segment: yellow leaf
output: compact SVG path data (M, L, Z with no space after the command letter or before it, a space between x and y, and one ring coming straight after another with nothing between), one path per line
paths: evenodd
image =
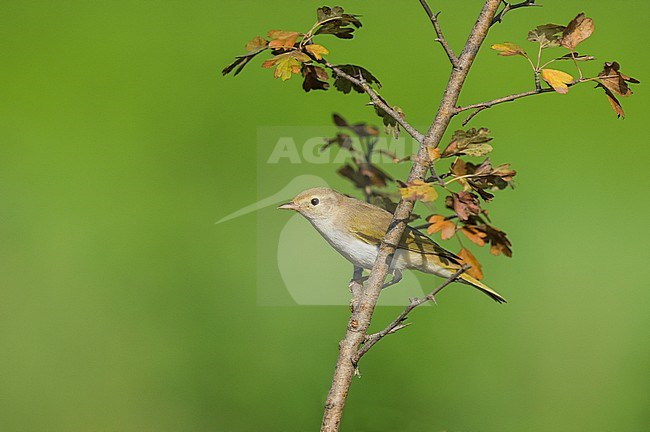
M292 74L296 74L300 73L300 64L311 59L308 56L301 52L296 51L293 51L278 55L262 63L262 67L267 68L275 67L274 76L285 81L291 78Z
M440 151L438 147L433 148L429 146L428 145L427 150L427 151L430 163L431 162L433 162L439 159L440 159Z
M471 266L466 273L471 276L480 281L483 278L482 267L481 265L474 256L469 250L463 247L457 255L461 260L462 262Z
M268 32L268 37L273 40L268 44L269 48L276 49L287 49L293 47L297 39L301 34L297 32L293 32L278 30L272 30Z
M439 196L434 188L432 183L427 183L421 180L414 180L413 182L407 183L406 187L400 188L399 189L402 199L408 199L413 200L418 199L424 202L430 202L434 200Z
M500 56L508 56L521 55L525 57L527 56L525 52L522 48L515 44L507 42L500 44L495 44L491 46L491 49L498 51Z
M329 54L329 52L324 46L316 44L310 44L305 47L306 50L313 56L318 60L322 59L322 56L325 55Z
M572 76L562 71L551 69L542 69L541 73L541 77L557 92L561 94L565 94L569 91L567 84L571 83L574 80Z

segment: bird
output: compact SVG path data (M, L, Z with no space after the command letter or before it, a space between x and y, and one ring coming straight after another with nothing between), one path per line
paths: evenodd
M340 193L330 188L318 187L305 190L294 197L290 202L280 205L278 209L295 211L307 219L311 224L332 247L355 266L368 270L372 269L378 254L380 244L393 218L391 213L377 206ZM389 270L392 275L392 280L383 285L385 287L398 283L402 277L402 269L413 269L445 278L450 278L461 269L462 263L459 257L445 249L416 229L407 225L394 254ZM507 302L502 296L484 284L466 273L461 273L455 281L469 285L479 290L499 303Z

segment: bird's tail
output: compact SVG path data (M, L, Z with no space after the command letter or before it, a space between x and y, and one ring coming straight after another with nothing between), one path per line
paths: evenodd
M506 300L499 294L481 282L465 273L464 273L459 276L459 278L462 282L472 286L478 289L490 297L494 300L499 303L506 303Z

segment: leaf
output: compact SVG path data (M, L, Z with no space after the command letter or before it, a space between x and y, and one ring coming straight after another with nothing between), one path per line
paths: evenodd
M439 159L441 157L439 148L438 147L432 148L431 146L427 146L426 148L428 156L430 162L434 162Z
M379 136L379 131L377 127L373 125L370 125L364 122L357 123L352 125L347 122L343 117L335 113L333 115L333 122L338 126L350 130L360 137Z
M595 57L590 55L580 55L576 52L572 52L564 55L555 59L556 60L567 60L584 61L588 61L595 60Z
M222 75L226 75L236 68L234 75L238 75L249 62L257 55L268 48L267 41L258 36L246 43L245 47L248 52L247 53L236 57L234 61L222 70Z
M453 193L445 198L445 205L449 208L453 210L461 221L467 221L470 215L479 215L481 212L480 204L476 195L466 191L462 191L458 193Z
M277 55L270 59L265 61L262 65L262 67L267 68L275 67L274 76L284 81L288 80L294 74L300 73L301 63L307 61L312 60L305 54L298 51L292 51Z
M586 17L584 13L580 13L568 24L564 30L560 43L564 47L572 51L573 51L577 45L590 36L594 30L593 19Z
M305 48L312 56L318 60L322 60L323 56L329 54L329 52L324 46L316 44L310 44L305 47Z
M569 89L567 85L573 82L574 78L570 75L562 71L551 69L541 69L541 77L558 93L562 94L566 94Z
M458 159L452 164L450 172L454 177L467 177L465 180L470 187L477 192L480 189L503 189L509 185L517 171L510 169L509 164L502 164L494 168L487 157L482 163L478 165Z
M334 138L325 139L325 144L321 147L321 151L323 151L330 147L331 145L335 144L342 148L352 152L356 151L353 146L351 137L346 134L339 133Z
M259 36L256 36L256 37L246 43L245 47L246 51L250 52L262 48L266 48L268 44L267 40Z
M382 192L375 190L371 190L369 201L372 204L376 206L384 209L391 213L394 213L396 209L398 204L392 200L390 194ZM420 215L412 212L410 219L409 217L409 222L419 219Z
M305 92L309 92L311 90L328 90L330 85L327 81L329 77L328 76L327 72L324 68L312 65L308 65L303 63L301 69L302 75L304 78L303 82L302 87Z
M468 239L474 243L479 246L485 246L485 239L488 235L474 226L470 225L464 225L460 230Z
M456 225L452 222L446 219L441 215L433 215L427 220L430 224L427 228L427 233L430 235L437 232L441 232L441 240L447 240L453 237L456 231Z
M487 239L490 244L490 254L497 256L502 254L508 257L512 257L511 242L506 238L506 233L486 224L482 226L487 235Z
M596 87L603 88L610 104L612 108L619 118L624 118L625 114L620 103L615 95L628 96L632 94L632 92L627 83L640 83L637 79L625 75L620 72L620 65L616 62L606 62L604 65L604 69L598 75L599 79Z
M560 25L552 24L539 25L534 29L528 32L527 41L536 42L540 44L542 49L550 47L556 47L560 45L560 40L565 27Z
M365 163L359 163L356 170L351 164L346 164L337 171L338 174L350 180L358 188L364 188L371 186L385 187L388 181L394 180L389 175L373 164L363 162Z
M381 84L375 76L366 69L360 66L348 64L338 65L336 67L347 74L357 78L361 77L368 85L376 84L378 88L381 88ZM352 83L345 78L337 76L335 71L333 74L334 80L334 85L336 89L346 94L350 92L353 88L357 93L364 93L365 91L362 87Z
M473 277L478 280L483 279L482 266L471 252L467 249L463 247L457 254L457 255L461 260L462 263L472 266L465 272L469 275Z
M395 138L398 138L400 131L400 126L396 119L394 118L380 107L374 104L374 109L376 114L381 117L384 125L384 131L386 134ZM404 114L401 108L397 106L391 107L403 120Z
M349 39L353 38L353 32L362 26L356 15L344 13L344 9L338 6L331 8L325 6L317 9L318 27L314 33L315 34L330 34L342 39Z
M505 42L501 44L495 44L491 46L491 49L498 51L500 56L511 56L520 55L526 57L528 56L523 49L517 45L509 42Z
M288 49L293 48L297 40L301 33L297 32L286 31L278 30L270 30L267 35L271 40L268 45L270 49Z
M403 199L414 200L420 200L424 202L430 202L435 200L438 196L437 192L434 188L432 183L427 183L421 180L415 180L412 182L406 183L405 187L399 188L400 194Z
M482 156L493 150L492 145L486 144L494 138L489 137L489 130L485 128L475 129L473 128L466 131L460 130L456 130L453 135L451 141L441 154L442 158L458 155Z

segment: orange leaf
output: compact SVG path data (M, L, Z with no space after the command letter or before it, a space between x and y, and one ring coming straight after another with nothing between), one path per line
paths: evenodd
M467 274L479 280L483 279L482 267L481 265L474 256L469 250L463 247L457 254L458 257L461 258L461 262L467 264L471 266L471 268L467 270Z
M541 73L541 77L557 92L561 94L565 94L569 91L567 84L573 82L573 77L570 75L562 71L551 69L542 69Z
M454 223L450 221L445 219L442 215L433 215L427 220L431 224L427 229L427 234L431 234L441 231L441 240L446 240L450 239L454 235L456 231L456 227Z
M268 41L260 36L256 36L256 37L246 43L245 47L246 51L250 52L259 49L267 47Z
M488 237L486 233L471 226L466 225L460 230L468 239L474 243L479 246L484 246L485 244L484 238Z
M272 30L268 32L268 37L273 40L268 44L269 48L276 49L287 49L293 47L297 39L301 34L297 32L293 32L278 30Z

